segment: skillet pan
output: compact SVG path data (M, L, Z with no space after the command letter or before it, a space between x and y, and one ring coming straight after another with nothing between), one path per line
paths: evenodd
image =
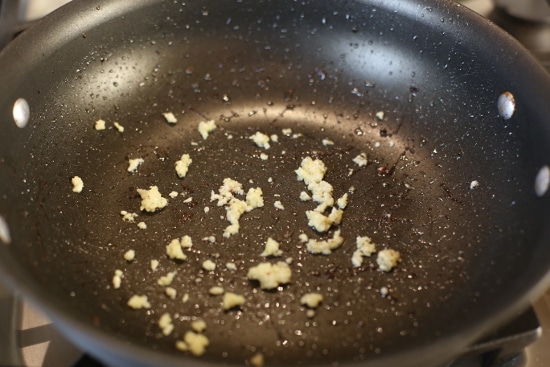
M550 262L548 199L544 191L534 192L535 181L550 157L547 97L550 93L548 76L518 44L487 21L450 1L294 1L176 2L148 1L75 1L46 18L0 53L0 108L2 127L0 150L0 213L3 225L0 264L3 279L41 306L74 342L107 364L142 366L244 364L260 352L268 365L397 365L420 366L443 364L477 337L519 312L548 284L546 276ZM325 238L333 233L319 234L308 226L304 213L314 205L298 199L305 186L294 173L306 156L320 159L329 167L325 179L333 185L336 197L349 192L349 203L339 227L345 242L329 256L309 254L298 237L302 232L312 238ZM209 199L227 177L263 190L265 206L242 216L239 234L223 239L225 209ZM249 267L268 260L259 256L268 235L278 240L292 270L292 282L268 292L246 277ZM366 258L361 268L350 265L356 236L370 236L378 247L399 250L402 261L390 272L378 271L374 257ZM198 359L173 347L198 318L207 321L208 352ZM156 185L164 195L179 192L163 210L153 213L140 212L138 189ZM195 241L184 262L169 260L163 252L170 239L188 235ZM244 296L247 301L240 308L223 311L220 298L207 294L210 287L219 285ZM30 118L26 127L15 126L12 107L20 97L30 105ZM307 292L323 293L323 302L311 318L298 299ZM156 280L170 271L178 271L172 286L179 292L177 301L168 298ZM500 95L507 91L515 98L515 112L505 120L496 105ZM186 152L194 158L187 177L179 180L172 166ZM248 137L257 132L279 136L269 149L258 148ZM165 338L156 323L165 311L172 315L176 330ZM151 309L130 310L126 300L137 294L148 294ZM204 141L197 131L199 121L214 120L218 128ZM121 221L121 211L137 212L147 229ZM121 289L114 289L110 280L116 268L124 272ZM72 193L71 178L77 175L85 181L82 193ZM129 158L145 159L135 174L127 172ZM366 152L369 164L360 168L352 158ZM206 258L219 265L211 273L201 268ZM179 122L169 125L161 114L173 111ZM107 130L97 131L93 126L99 118L107 121ZM122 256L132 248L137 257L129 263ZM149 265L153 258L161 263L155 272ZM236 271L224 267L226 261L236 264ZM116 120L125 128L122 133L113 126ZM184 304L179 298L186 292L190 299ZM201 240L215 235L215 243Z

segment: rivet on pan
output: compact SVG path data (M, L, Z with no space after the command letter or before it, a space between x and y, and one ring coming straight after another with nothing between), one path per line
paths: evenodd
M547 191L550 185L550 168L547 166L543 166L539 171L536 177L535 184L535 193L540 197L542 197Z
M30 108L28 103L24 98L20 98L15 101L13 108L13 112L12 110L14 120L16 125L20 128L24 128L27 124L29 120L30 116Z
M515 109L515 99L512 93L505 91L499 97L497 103L498 111L500 116L506 120L511 118L513 116Z
M5 219L1 216L0 217L0 241L7 245L11 243L11 237L8 225Z

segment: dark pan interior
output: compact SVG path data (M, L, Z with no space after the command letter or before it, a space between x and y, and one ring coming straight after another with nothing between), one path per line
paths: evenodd
M540 100L510 72L513 64L495 41L495 53L473 44L468 15L454 5L437 2L439 9L397 1L383 6L364 2L317 1L313 3L241 1L221 4L206 1L191 4L163 3L138 8L119 18L103 15L125 8L118 2L98 6L82 2L63 12L79 8L97 24L74 27L46 49L30 51L16 48L34 39L31 31L3 54L5 66L17 56L25 61L10 75L3 75L1 152L0 212L10 227L13 244L1 247L2 261L42 296L63 312L114 336L169 355L187 356L173 348L195 318L205 319L211 344L202 360L242 363L260 350L269 364L321 364L367 360L425 346L450 335L466 334L493 314L526 302L526 295L547 270L549 250L544 245L548 223L546 199L535 197L534 178L548 155L548 130L542 119L548 107L533 108ZM302 232L313 238L322 237L309 228L304 213L315 205L298 199L305 186L294 173L306 155L322 159L329 168L325 179L335 186L335 198L353 189L340 227L345 244L329 256L309 254L297 237ZM243 215L239 235L223 239L225 209L210 201L211 190L217 191L226 176L264 191L265 207ZM291 257L292 283L269 293L245 278L249 267L266 260L259 256L269 235L280 241L284 259ZM369 235L379 247L397 249L403 260L390 274L378 271L373 256L358 269L350 266L356 236ZM136 189L157 185L165 197L172 190L183 193L157 214L138 213L148 229L121 221L120 211L140 212ZM29 126L20 130L9 121L10 106L18 96L28 99L33 114ZM215 284L245 296L247 301L240 309L223 312L220 297L210 296L207 290ZM180 264L164 256L164 248L172 238L190 235L195 245ZM510 121L499 117L495 101L505 89L516 95L517 113ZM298 300L306 292L321 292L325 299L312 319ZM158 277L177 269L173 286L179 292L176 301L170 300L156 283ZM186 152L194 159L187 178L177 179L172 165ZM134 293L146 293L153 307L149 310L130 310L125 303ZM257 147L248 137L258 131L280 137L268 151ZM162 336L156 322L164 311L173 314L176 328L169 337ZM196 130L199 121L213 119L219 127L204 141ZM127 172L128 158L142 157L146 162L133 174ZM77 175L84 179L83 193L71 193L70 178ZM125 272L121 289L112 289L111 279L116 268ZM351 160L360 153L367 153L369 164L361 169ZM209 257L219 265L213 273L202 270L200 264ZM178 124L168 125L161 114L170 111L178 117ZM122 256L128 249L136 250L136 261L126 262ZM95 131L94 121L107 120L107 130ZM287 128L304 135L298 138L282 134ZM160 260L158 271L150 270L150 259ZM126 128L121 134L112 126L115 120ZM237 263L237 271L225 269L225 262ZM179 301L184 292L191 296L187 304ZM283 202L284 210L274 208L275 200ZM214 244L200 239L216 235ZM518 56L530 68L529 58Z

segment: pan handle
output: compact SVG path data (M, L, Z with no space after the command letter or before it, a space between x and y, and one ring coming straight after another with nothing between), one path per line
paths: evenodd
M4 48L14 37L17 28L19 24L19 19L20 1L14 0L0 0L0 50Z

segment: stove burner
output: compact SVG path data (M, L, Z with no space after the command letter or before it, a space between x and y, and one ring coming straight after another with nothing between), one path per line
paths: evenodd
M485 367L522 367L526 365L526 357L524 351L526 347L536 341L541 335L542 330L534 310L530 307L512 321L481 339L465 350L461 357L444 367L472 367L476 366Z

